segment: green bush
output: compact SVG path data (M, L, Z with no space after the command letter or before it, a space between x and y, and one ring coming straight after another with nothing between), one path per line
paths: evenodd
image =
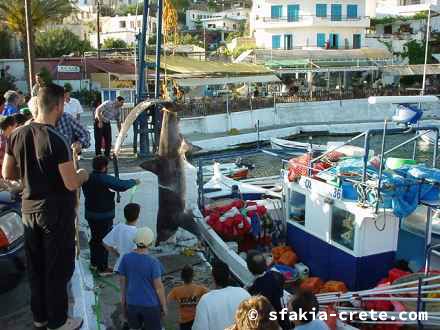
M51 73L47 67L42 67L39 72L40 75L42 79L45 83L47 85L51 83L52 83L53 79Z
M103 42L102 47L104 49L124 49L128 48L128 47L127 43L123 40L119 39L109 38Z

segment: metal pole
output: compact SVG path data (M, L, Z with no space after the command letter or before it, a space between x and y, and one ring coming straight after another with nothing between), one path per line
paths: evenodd
M161 47L162 31L162 27L163 5L163 0L158 0L157 16L156 25L157 23L156 42L156 62L155 89L155 98L160 98L160 63Z
M425 266L424 270L425 274L428 274L429 272L430 263L431 255L432 233L432 210L431 206L428 206L427 209L426 223L425 234Z
M137 101L140 102L145 99L145 72L146 62L145 60L146 40L148 24L148 16L147 16L149 4L149 0L144 0L142 28L141 33L139 45L139 69L138 73L139 77L138 78Z
M160 60L161 52L162 30L163 3L163 0L158 0L157 16L157 20L156 22L157 26L156 39L156 61L155 66L156 64L155 70L156 68L155 77L155 98L159 99L161 95L160 90L161 90L160 81ZM156 105L155 109L154 136L155 136L154 151L158 148L158 143L160 132L160 121L161 123L159 107Z
M427 28L426 35L425 55L424 67L423 74L423 79L422 86L421 95L424 95L425 91L426 81L427 61L428 61L429 41L430 33L431 13L431 3L429 6L428 12L427 25L426 30Z
M138 103L145 100L145 73L146 63L145 59L146 49L146 41L148 25L148 16L149 0L144 0L143 11L143 15L142 28L140 36L139 45L139 50L138 54L139 58L139 64L137 92L137 101ZM139 131L139 136L140 140L139 143L140 151L139 156L144 157L149 153L149 145L148 141L149 137L148 132L148 121L147 114L145 111L140 114L139 118L135 121L133 125L135 141L133 145L134 152L136 152L137 146L137 136Z
M364 158L363 171L362 182L364 185L367 179L367 173L368 161L370 145L369 146L370 135L370 131L366 131L365 133L364 148Z
M31 0L25 0L25 10L26 32L26 39L27 51L28 69L28 73L27 71L29 82L29 93L31 93L34 74L34 70L33 55L32 57L33 51L33 33L31 5Z
M100 12L101 8L100 4L100 0L97 0L97 58L99 59L101 58L101 54L100 33Z
M384 159L384 153L386 140L387 124L387 120L385 120L384 123L383 133L381 146L380 163L379 174L377 191L378 195L378 200L376 201L375 210L375 214L377 215L379 208L380 196L381 188L382 176L384 164L383 165ZM368 160L368 155L366 159Z

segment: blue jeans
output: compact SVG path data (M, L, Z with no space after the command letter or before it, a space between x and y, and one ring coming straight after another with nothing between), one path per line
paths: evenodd
M127 314L128 322L130 329L156 330L162 330L161 317L161 310L160 306L149 307L132 305L127 305Z

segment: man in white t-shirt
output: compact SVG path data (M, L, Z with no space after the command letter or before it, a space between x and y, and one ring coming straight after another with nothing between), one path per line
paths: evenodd
M216 289L209 292L202 296L196 308L196 313L194 322L191 330L223 330L233 324L236 311L240 303L251 296L244 288L229 286L230 276L230 271L228 265L218 260L213 266L212 273Z
M77 99L70 97L70 91L71 93L70 87L64 87L64 101L65 99L64 108L64 112L67 113L71 115L78 120L80 119L80 114L83 113L83 109L80 103Z
M126 220L126 224L118 224L104 237L103 242L104 245L109 252L117 255L118 257L113 269L116 272L119 266L121 260L124 255L132 251L136 246L134 242L134 239L137 231L136 224L138 220L140 212L140 205L136 203L128 203L124 208L124 215Z

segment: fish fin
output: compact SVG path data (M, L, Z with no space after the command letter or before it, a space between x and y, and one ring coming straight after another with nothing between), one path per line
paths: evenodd
M141 168L147 171L157 174L159 173L159 165L160 160L156 157L151 159L146 160L141 164L140 165Z
M198 238L200 238L200 231L198 226L194 219L194 214L190 211L185 211L187 212L180 213L178 217L178 226L182 228L196 236Z
M192 154L201 150L202 150L202 148L193 144L184 138L182 134L180 134L181 140L181 145L179 151L179 152L181 155L185 155L187 153Z

